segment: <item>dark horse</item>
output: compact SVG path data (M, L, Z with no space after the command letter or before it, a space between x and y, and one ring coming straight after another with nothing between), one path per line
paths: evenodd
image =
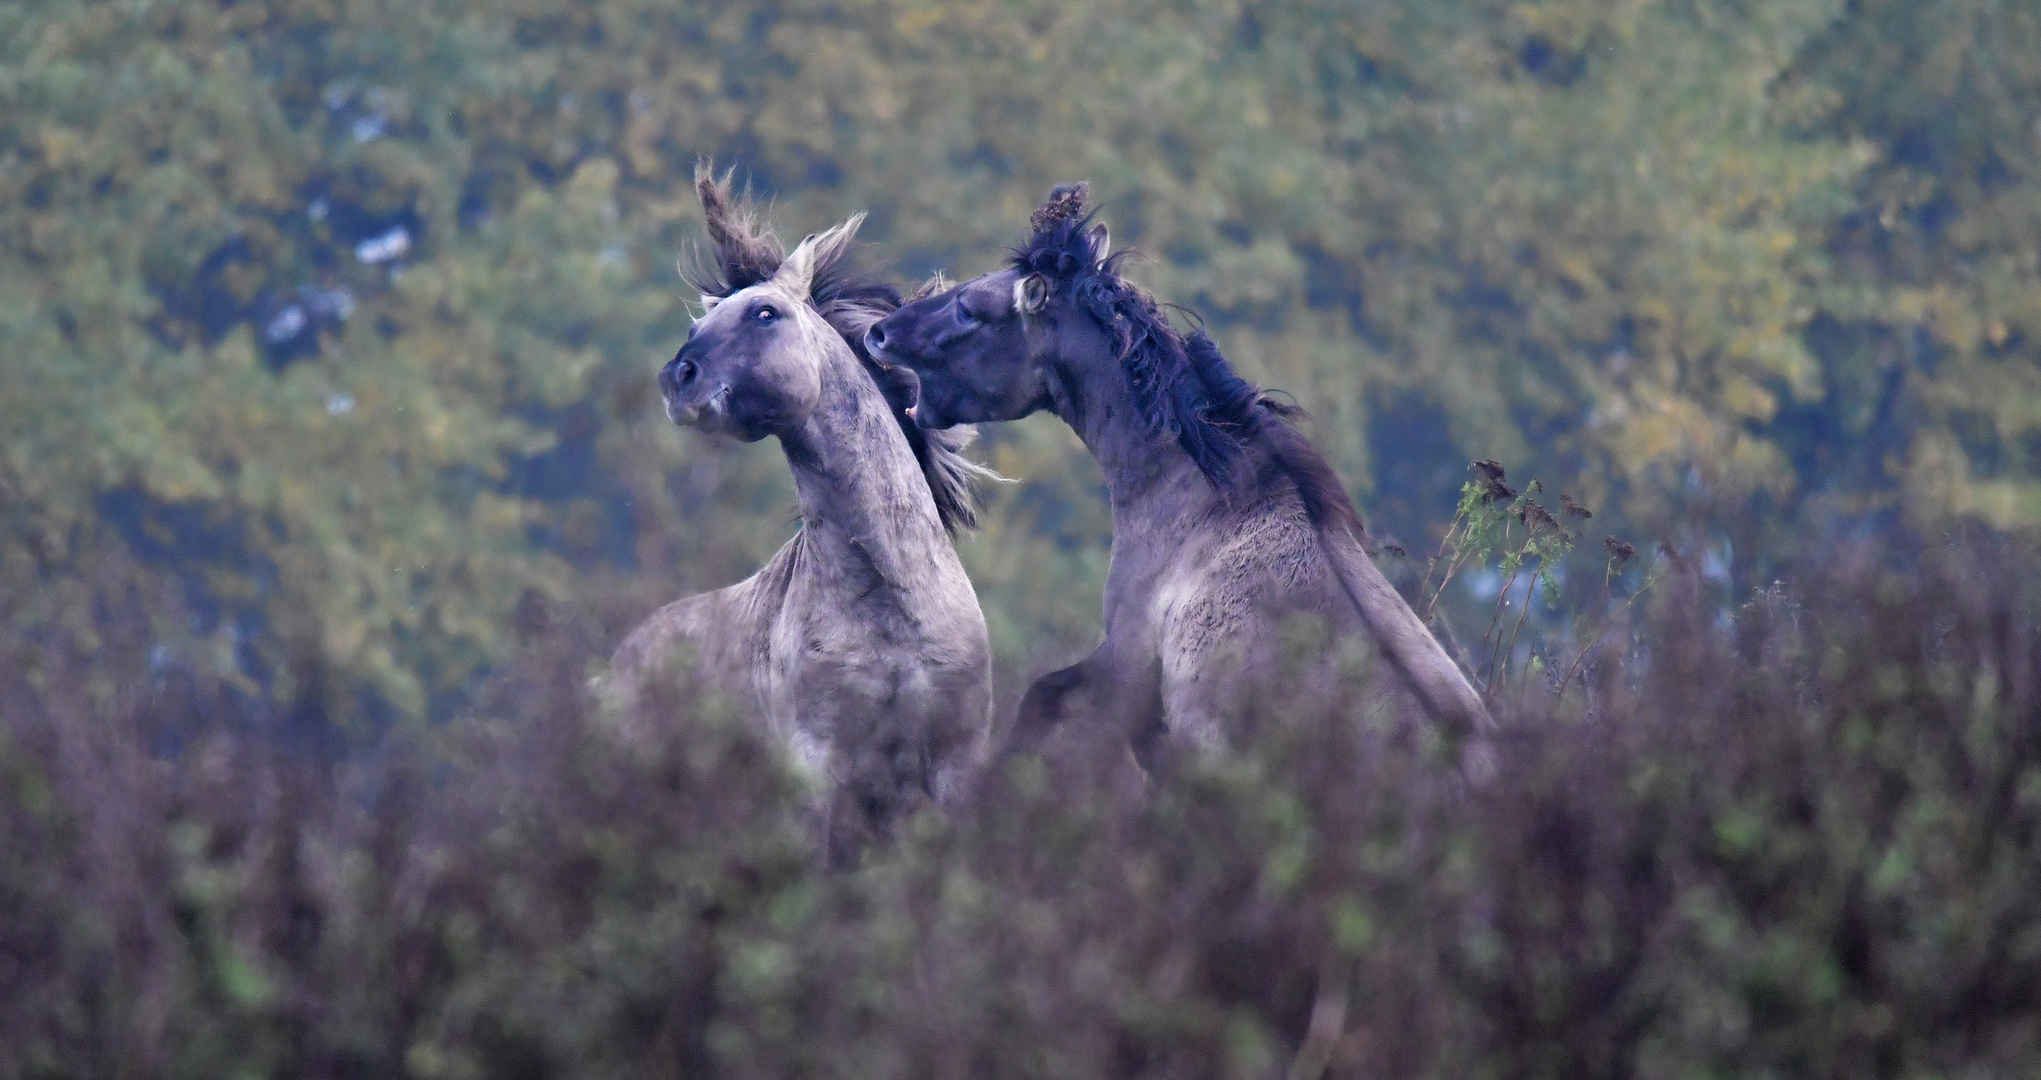
M920 379L916 419L925 428L1017 419L1046 408L1073 428L1105 470L1115 529L1104 602L1105 640L1089 658L1035 681L1024 698L1009 747L1029 747L1064 716L1085 709L1126 721L1135 752L1145 763L1161 744L1226 745L1230 719L1279 656L1285 625L1311 619L1335 632L1320 657L1335 667L1355 645L1377 657L1362 704L1400 717L1419 711L1461 739L1488 725L1485 707L1460 670L1368 557L1362 522L1330 467L1292 424L1295 411L1237 376L1208 335L1175 330L1150 296L1120 276L1103 225L1094 225L1083 184L1058 188L1032 218L1032 231L1005 268L907 304L872 325L865 340L875 357L911 368Z
M802 528L757 574L732 586L675 601L652 615L620 646L613 664L620 689L632 693L676 653L695 662L703 683L723 694L788 748L815 785L830 857L840 859L917 805L952 794L974 766L990 724L990 666L986 626L947 530L973 523L969 481L982 471L959 455L964 433L921 431L906 415L914 391L912 373L889 371L863 354L862 334L875 319L899 305L898 292L850 273L847 256L862 214L784 253L754 212L705 169L696 178L714 248L710 264L692 275L707 310L658 379L673 421L746 441L777 436L794 476Z

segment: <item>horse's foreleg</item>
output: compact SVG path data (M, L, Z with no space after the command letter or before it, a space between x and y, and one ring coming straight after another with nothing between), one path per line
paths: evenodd
M1083 760L1134 777L1135 789L1145 788L1163 727L1154 677L1126 679L1110 664L1102 648L1084 660L1036 679L1024 696L1015 721L995 761L1002 761L1014 755L1043 753L1052 737L1066 752L1077 748Z
M1034 681L1025 692L1004 749L1005 754L1035 751L1066 715L1066 702L1084 685L1085 663L1081 662L1047 674Z

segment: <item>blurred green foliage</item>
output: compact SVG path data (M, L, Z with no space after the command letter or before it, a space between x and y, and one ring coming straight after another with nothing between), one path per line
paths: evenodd
M658 415L649 379L688 321L672 260L697 228L685 179L698 155L742 165L795 235L861 208L904 274L986 270L1052 181L1090 178L1118 239L1148 253L1135 276L1203 315L1247 374L1294 394L1381 528L1417 551L1444 531L1465 460L1497 456L1566 488L1619 522L1652 528L1700 503L1714 509L1730 572L1748 582L1828 522L2041 524L2041 11L1991 0L1591 0L1251 4L1125 0L1083 6L859 0L826 4L498 0L43 0L0 11L0 617L48 650L89 655L121 590L173 584L193 616L156 626L151 664L227 674L245 695L340 725L451 712L550 600L608 596L617 619L747 573L787 532L789 491L772 447L734 448L675 434ZM1094 470L1065 430L1033 420L987 438L990 463L1028 483L996 493L988 530L964 546L1008 680L1090 643L1107 534Z

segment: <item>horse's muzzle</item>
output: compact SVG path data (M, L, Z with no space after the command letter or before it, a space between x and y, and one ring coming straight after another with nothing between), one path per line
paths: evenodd
M719 418L727 414L730 388L727 383L711 383L696 363L686 357L684 349L659 370L658 380L668 418L677 424L693 424L703 419L705 412L709 418Z

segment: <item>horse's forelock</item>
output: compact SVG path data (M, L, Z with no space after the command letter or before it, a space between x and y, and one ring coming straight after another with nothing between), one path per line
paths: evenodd
M785 250L754 199L736 187L733 168L718 176L709 161L697 162L694 177L696 190L703 209L710 247L706 253L697 251L682 269L683 277L705 297L719 298L771 279L785 259Z
M1030 230L1038 234L1058 224L1087 216L1086 204L1089 197L1089 182L1080 181L1072 184L1056 186L1042 205L1030 216Z

